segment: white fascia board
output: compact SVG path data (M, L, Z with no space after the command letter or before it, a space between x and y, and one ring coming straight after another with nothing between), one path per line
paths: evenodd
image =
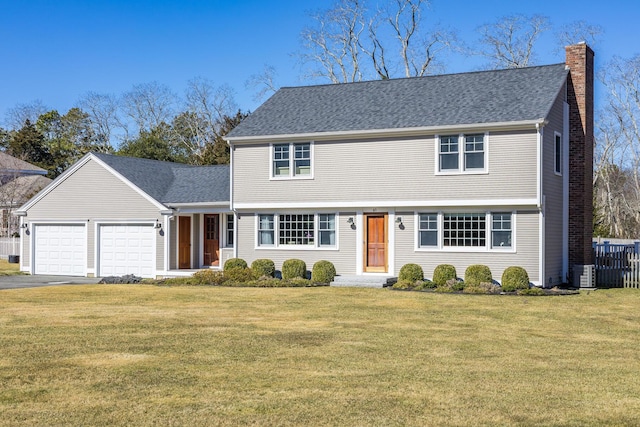
M219 202L209 202L187 203L167 203L167 207L172 208L184 208L195 207L193 208L202 207L225 207L230 208L230 201L221 201Z
M478 130L482 129L488 131L525 129L546 124L545 119L541 119L508 122L459 124L440 126L431 126L408 128L343 131L306 133L252 136L230 137L226 137L227 143L232 144L246 142L263 142L276 140L280 141L308 139L316 141L339 138L351 139L356 138L371 137L407 136L422 135L429 133Z
M90 160L92 158L92 154L88 153L44 188L17 210L21 213L25 212L29 209L40 200L63 182L71 175Z
M272 203L274 202L242 203L236 202L234 208L238 210L244 210L248 209L255 210L298 209L326 209L337 208L342 209L366 207L395 208L418 207L472 207L485 206L489 207L498 206L510 206L508 207L523 206L537 208L537 198L531 198L529 199L491 199L469 200L439 200L395 201L388 200L382 201L360 201L312 202L290 202Z

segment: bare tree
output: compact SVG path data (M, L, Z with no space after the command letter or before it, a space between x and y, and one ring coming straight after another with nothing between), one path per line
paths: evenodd
M605 219L605 224L613 237L637 237L640 233L640 55L627 60L617 57L609 63L599 77L607 92L608 105L601 114L599 138L596 148L595 169L596 201Z
M150 131L157 128L163 123L170 123L177 100L176 95L172 92L168 86L155 82L134 85L131 91L127 92L122 96L121 101L122 108L124 113L127 118L135 123L139 132L146 131Z
M101 94L94 92L88 92L79 100L78 105L87 113L97 141L106 147L112 145L112 133L114 128L118 126L118 102L115 96L108 94Z
M312 19L316 22L316 27L305 29L301 35L305 51L302 55L303 61L313 66L308 76L312 78L325 78L334 83L360 81L363 77L360 68L360 39L365 29L365 22L363 0L339 0L337 4L330 10L312 15Z
M599 25L591 24L582 20L573 22L555 32L556 38L558 42L558 47L563 50L565 46L574 44L583 41L593 48L598 42L600 37L604 32L603 28Z
M274 67L266 64L265 65L261 73L251 75L245 83L245 87L248 89L252 89L257 91L253 98L256 101L262 101L267 95L275 93L279 87L275 81L276 75L276 71Z
M28 103L20 103L7 111L5 120L10 129L15 130L22 128L27 120L34 124L42 114L46 113L49 109L43 104L41 100L35 100Z
M174 118L172 137L176 143L181 144L190 154L191 161L198 164L202 164L208 145L215 142L225 117L232 115L237 108L234 98L233 90L226 85L216 87L210 80L203 78L196 78L189 81L185 95L186 105L186 110Z
M480 40L481 48L475 53L485 57L489 60L488 68L520 68L535 65L535 53L534 49L536 41L542 33L549 29L549 18L538 15L532 16L514 15L501 18L495 22L481 26L478 30L481 36Z
M303 50L301 56L310 70L305 77L326 79L333 83L360 81L364 79L422 76L430 73L438 57L446 50L451 48L452 34L444 31L428 31L425 18L425 12L429 5L429 0L390 0L387 7L374 11L367 9L365 0L340 0L331 10L313 15L315 26L302 32Z

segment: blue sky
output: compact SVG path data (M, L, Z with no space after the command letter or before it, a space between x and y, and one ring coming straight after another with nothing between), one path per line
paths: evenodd
M301 85L300 73L294 53L300 50L299 34L310 22L309 11L329 8L334 0L183 0L110 0L0 0L0 126L4 121L7 110L19 104L40 100L47 107L65 113L83 95L89 91L119 95L138 84L155 81L168 86L179 95L184 91L187 81L195 77L204 77L219 85L228 85L233 88L238 106L243 110L253 110L260 104L253 99L255 90L244 88L247 79L268 64L276 68L278 85L287 86ZM462 40L473 44L478 25L494 21L499 17L518 13L548 15L556 27L578 20L600 25L605 31L596 47L596 66L602 66L615 55L628 58L640 53L636 29L640 18L640 2L633 0L586 1L582 0L488 0L478 1L432 0L432 19L458 32ZM539 63L555 63L564 61L564 54L553 48L553 34L548 34L541 40ZM482 60L456 56L447 63L447 73L477 70Z

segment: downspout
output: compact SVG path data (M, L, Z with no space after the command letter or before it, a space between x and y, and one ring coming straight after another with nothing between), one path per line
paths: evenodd
M238 241L237 237L238 233L238 215L236 210L234 206L234 190L234 167L233 169L234 161L234 152L235 148L233 144L230 140L226 140L230 148L230 194L230 209L233 214L234 223L233 236L234 241L233 248L233 257L236 258L238 257Z
M538 168L537 191L537 202L539 210L539 284L541 287L545 287L545 202L543 192L543 179L544 175L543 158L544 126L544 122L536 124L537 138L537 164Z

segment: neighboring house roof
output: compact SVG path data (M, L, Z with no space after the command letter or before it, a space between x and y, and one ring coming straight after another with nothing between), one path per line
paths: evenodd
M0 175L4 176L9 175L13 175L17 176L24 175L46 175L47 171L44 169L0 151Z
M127 157L98 153L91 154L105 163L116 171L155 200L164 204L179 203L205 203L226 202L230 201L229 186L229 165L197 166L139 158Z
M0 207L9 207L20 206L53 181L51 179L41 175L25 175L23 176L19 176L0 187Z
M478 124L503 123L541 120L545 118L567 78L568 71L563 63L545 66L410 78L312 86L282 88L244 120L227 135L228 139L274 135L288 135L331 132L368 131Z

